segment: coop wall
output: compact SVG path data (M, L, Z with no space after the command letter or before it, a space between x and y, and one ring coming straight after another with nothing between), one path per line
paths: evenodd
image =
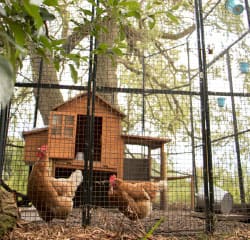
M40 132L36 132L28 134L24 134L25 145L24 150L24 162L28 164L33 164L37 159L37 155L36 157L37 151L37 149L43 145L48 143L48 130L44 130Z

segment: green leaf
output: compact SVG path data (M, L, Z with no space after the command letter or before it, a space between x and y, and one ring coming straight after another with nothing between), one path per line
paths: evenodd
M179 18L175 16L170 12L168 11L166 14L169 19L173 22L177 24L179 23Z
M101 8L97 8L96 11L97 16L101 16L104 12L105 14L105 10Z
M40 8L38 6L30 4L29 1L30 0L25 0L23 1L24 7L25 9L30 16L32 16L36 27L36 29L38 29L43 25L43 21L40 15Z
M42 43L44 47L51 51L52 50L52 46L50 41L46 36L42 35L39 37L40 42Z
M22 47L24 46L26 38L24 37L26 36L22 26L16 23L10 22L9 24L12 31L13 31L16 44L20 45Z
M113 47L112 50L113 53L119 56L122 56L123 54L123 53L120 48L116 47Z
M59 71L60 67L60 59L57 57L55 57L53 63L56 70Z
M81 8L81 13L82 11L85 15L90 16L94 15L92 13L92 11L89 11L91 10Z
M77 84L78 78L78 73L75 68L73 64L69 64L70 70L71 72L71 76L75 84L76 82Z
M124 15L127 17L135 17L136 19L140 19L141 17L141 15L139 11L136 11L132 10L134 11L129 11Z
M125 40L126 36L125 32L123 28L120 28L119 35L120 41L121 41Z
M98 54L102 54L106 53L108 49L108 45L105 43L100 43L97 48L96 51Z
M44 4L48 6L58 6L58 0L44 0L43 4Z
M132 11L136 11L140 10L140 3L139 5L138 1L123 1L119 3L119 7L120 6L124 7Z
M66 40L64 39L53 39L50 41L54 44L52 45L59 45L64 44Z
M117 6L118 4L118 0L107 0L107 5L113 7Z
M1 32L0 30L0 37L4 38L10 43L18 50L23 53L26 51L14 41L9 35L4 32Z
M79 54L75 54L71 53L73 54L67 54L67 57L74 62L77 66L78 68L80 65L80 60L81 58Z
M91 5L95 7L96 5L97 7L95 0L88 0L88 1ZM105 1L106 1L107 0L105 0Z
M39 11L41 16L44 21L51 21L55 19L55 15L51 14L46 8L42 7L41 6Z
M153 29L156 23L155 16L156 15L149 15L148 17L152 20L149 20L148 24L150 29Z
M42 48L40 47L36 49L37 53L41 56L45 58L47 57L46 54L45 50L46 50L43 46Z
M179 4L174 5L171 9L171 11L178 10L182 5L183 7L183 3L181 2L177 3Z

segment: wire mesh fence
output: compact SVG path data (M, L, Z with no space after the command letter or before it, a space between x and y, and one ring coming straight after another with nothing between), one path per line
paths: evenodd
M220 227L220 223L209 222L206 214L209 210L205 200L211 197L204 194L204 184L213 185L213 204L212 214L219 220L238 218L245 221L249 219L249 195L248 191L249 173L249 72L239 67L239 57L249 51L246 44L249 40L247 10L240 17L244 21L239 23L239 16L231 15L220 0L213 7L205 9L204 27L207 22L222 17L220 26L205 27L205 38L207 45L207 50L208 108L202 109L201 73L198 69L198 50L195 32L179 44L158 43L154 46L135 55L129 52L115 63L111 57L97 56L91 68L86 62L78 68L82 76L77 84L73 84L69 69L63 67L59 74L46 62L39 58L29 58L24 61L24 68L18 75L14 96L8 108L1 110L1 135L2 179L11 188L21 193L17 199L22 218L29 221L55 221L66 220L70 226L88 224L116 231L125 230L132 231L134 220L139 230L143 226L148 232L157 221L161 223L156 230L159 235L174 232L183 232L204 231L210 223ZM212 164L207 170L213 173L213 181L204 182L206 160L203 151L207 149L207 145L203 143L202 114L204 110L209 112L209 118ZM230 32L229 26L233 30L240 26L242 31L237 35ZM88 46L82 50L86 56L90 47ZM111 39L106 32L104 38ZM130 42L131 49L135 43ZM129 31L130 36L136 33Z

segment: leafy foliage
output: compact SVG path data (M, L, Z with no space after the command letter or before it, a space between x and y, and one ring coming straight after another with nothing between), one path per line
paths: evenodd
M4 167L3 178L9 186L10 187L15 190L24 194L26 194L26 188L27 184L29 167L22 161L23 157L23 144L22 140L18 139L9 139L9 143L11 143L11 145L6 148L6 152L5 161Z

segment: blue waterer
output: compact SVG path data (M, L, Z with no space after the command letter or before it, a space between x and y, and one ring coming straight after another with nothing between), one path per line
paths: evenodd
M240 62L239 64L241 73L248 73L249 71L249 63L247 62Z
M217 99L217 103L219 107L224 107L225 105L225 97L218 97Z
M239 15L243 12L244 8L244 7L241 0L227 0L225 4L227 10L234 14L235 15Z

